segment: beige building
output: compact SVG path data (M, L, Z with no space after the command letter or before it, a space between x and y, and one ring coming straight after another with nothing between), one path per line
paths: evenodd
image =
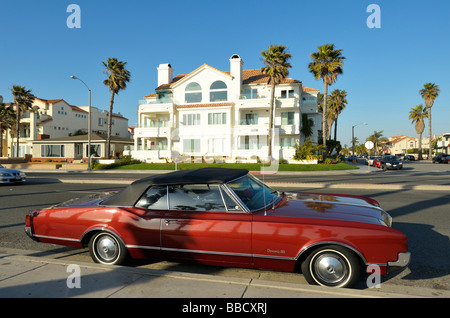
M35 98L33 105L33 111L28 111L21 116L19 131L20 136L19 143L19 157L23 157L26 155L32 155L36 158L37 151L33 147L33 142L46 139L63 138L82 133L87 133L89 108L88 106L76 106L68 104L64 99L47 99ZM91 107L91 121L92 133L99 134L107 134L107 111L101 111L95 107ZM119 113L113 113L112 120L112 136L118 137L129 138L128 125L128 119L124 117ZM9 157L16 157L16 137L8 130L4 135L6 139L4 143L7 149L4 153ZM86 153L81 156L86 158Z

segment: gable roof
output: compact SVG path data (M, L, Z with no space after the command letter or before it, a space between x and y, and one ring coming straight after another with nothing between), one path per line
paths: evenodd
M157 90L172 89L178 84L192 76L202 69L207 68L214 70L223 74L227 76L231 77L230 71L221 71L207 64L204 64L188 74L180 74L174 77L170 84L164 84L159 86L154 90L159 91ZM251 70L243 70L242 77L243 85L260 84L269 84L270 77L261 72L261 69L253 69ZM290 78L283 78L280 84L285 84L302 83L301 81ZM145 96L146 97L154 97L153 93ZM316 90L315 88L310 90Z

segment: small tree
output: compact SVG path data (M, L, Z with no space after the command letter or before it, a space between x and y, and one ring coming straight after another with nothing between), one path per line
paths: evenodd
M271 84L271 92L270 105L269 124L268 147L268 156L270 161L272 161L272 150L273 128L273 118L275 99L275 86L281 82L281 80L287 77L289 73L289 68L291 68L291 64L289 62L291 55L286 50L286 46L278 45L274 44L274 45L269 46L268 50L261 52L265 66L261 68L261 72L269 76L269 84Z
M31 90L27 90L24 86L14 85L13 84L12 93L14 100L14 105L16 108L16 157L19 157L19 153L20 131L20 122L21 114L27 111L32 109L32 105L35 97L31 92Z
M127 84L130 80L130 72L125 68L126 62L118 61L117 58L113 58L109 57L107 62L102 62L106 68L105 72L109 77L103 82L109 89L111 93L110 100L109 110L108 115L108 127L107 134L106 153L108 160L110 157L111 132L112 126L112 118L114 99L115 95L119 93L122 90L126 89Z
M16 113L12 107L7 107L4 103L0 103L0 157L3 156L3 142L2 136L3 138L3 132L9 129L13 128L16 117Z
M412 123L415 124L415 129L418 135L419 142L418 153L418 159L422 161L422 134L425 128L425 124L424 119L428 117L428 113L427 108L426 108L421 104L414 107L413 107L409 113L409 119L412 120Z

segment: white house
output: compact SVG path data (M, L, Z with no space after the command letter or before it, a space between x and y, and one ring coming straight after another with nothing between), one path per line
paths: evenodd
M29 154L36 156L36 152L33 149L33 141L38 140L68 137L78 132L87 133L89 108L88 106L74 106L69 104L63 99L47 99L35 98L33 105L33 111L28 111L21 115L19 130L20 135L19 144L19 157ZM103 134L107 133L107 111L100 111L95 107L91 107L91 121L92 133ZM129 138L128 125L128 119L124 117L119 113L113 113L112 136ZM8 156L13 158L16 154L16 139L9 130L6 134L8 138L6 143L8 146ZM13 133L16 131L14 127Z
M134 158L151 162L180 159L179 157L213 158L230 161L266 159L268 151L269 118L271 87L268 83L270 78L263 74L260 69L244 70L242 58L235 54L230 59L230 71L222 71L206 64L199 67L188 74L173 75L173 70L170 64L161 64L158 68L158 86L153 94L147 95L144 100L139 101L138 112L138 124L134 131L134 149L131 153ZM275 134L273 152L275 158L290 160L295 152L295 143L305 139L300 133L301 117L302 113L314 121L312 140L318 140L321 123L321 115L317 110L317 96L320 90L302 87L302 81L286 78L275 89L275 114L274 118Z

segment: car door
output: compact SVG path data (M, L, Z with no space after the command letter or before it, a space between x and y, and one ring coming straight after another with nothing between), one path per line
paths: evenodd
M169 196L169 210L164 213L161 224L161 249L173 257L198 261L215 264L237 264L241 266L252 263L251 239L252 219L251 213L243 212L218 184L190 184L186 185L169 186L168 190Z

